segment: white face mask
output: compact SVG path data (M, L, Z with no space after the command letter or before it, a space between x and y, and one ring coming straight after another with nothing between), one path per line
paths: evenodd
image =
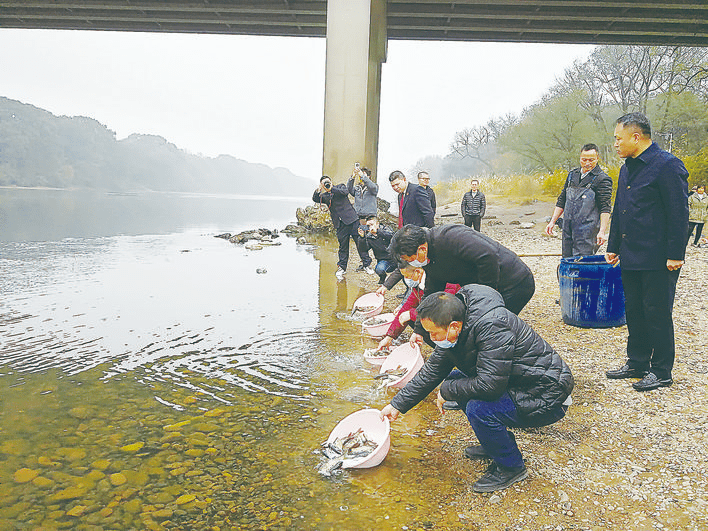
M418 280L416 280L404 278L404 283L410 288L418 287L420 283Z
M453 342L448 340L447 338L449 331L449 326L446 332L446 336L445 340L438 341L432 340L437 346L444 349L448 349L453 347L456 345L457 341Z
M425 262L422 262L418 260L413 260L409 262L408 262L411 266L416 267L423 267L429 263L430 262L429 259L426 258Z

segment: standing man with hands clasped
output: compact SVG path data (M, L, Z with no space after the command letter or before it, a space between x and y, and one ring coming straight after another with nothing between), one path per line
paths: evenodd
M580 167L570 171L566 179L564 187L558 198L552 217L546 228L546 233L551 237L556 222L563 214L562 239L562 257L594 255L602 244L606 242L611 210L612 180L598 165L598 147L594 144L586 144L581 148L580 159Z
M473 227L478 233L481 229L481 219L484 217L486 209L486 197L479 189L479 179L471 179L471 190L465 193L461 205L461 210L464 220L464 224L469 227Z
M621 273L625 296L625 307L628 332L627 361L620 369L607 371L606 376L611 379L642 378L632 386L638 391L648 391L673 385L672 372L675 355L674 331L672 313L676 284L684 261L688 220L688 173L682 161L652 142L650 122L642 113L631 113L618 118L614 134L616 151L626 161L619 173L618 188L612 215L606 258L607 262L614 264L621 260Z

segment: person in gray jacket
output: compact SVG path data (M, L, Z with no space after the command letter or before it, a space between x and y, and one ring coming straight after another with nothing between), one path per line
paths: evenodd
M347 184L348 193L354 198L354 208L359 218L359 224L361 229L366 230L366 220L373 216L377 216L377 196L379 189L378 185L371 180L371 171L367 168L360 168L359 163L355 163L354 171ZM359 236L356 243L359 254L369 256L367 243L365 239ZM357 271L365 270L371 274L375 272L362 264L357 269Z
M455 294L436 292L423 299L417 309L418 319L437 346L418 373L381 411L381 416L393 420L414 407L439 386L436 403L442 414L444 401L457 401L465 412L480 445L466 448L464 456L472 459L493 459L487 471L473 486L475 492L490 492L503 489L527 477L527 470L514 437L507 428L537 427L552 424L564 417L570 404L574 382L571 370L556 351L528 325L505 307L501 295L490 287L477 284L468 284Z
M377 196L379 189L378 185L371 180L371 171L367 168L360 169L357 164L354 171L347 184L348 193L354 198L354 208L359 218L365 221L368 217L377 215Z

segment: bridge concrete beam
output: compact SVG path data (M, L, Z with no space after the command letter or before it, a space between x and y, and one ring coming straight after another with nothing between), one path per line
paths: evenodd
M345 182L350 176L355 162L371 169L375 181L378 155L380 97L381 87L381 67L386 58L387 41L386 26L386 0L327 0L327 15L325 94L323 156L323 175L329 175L335 183Z

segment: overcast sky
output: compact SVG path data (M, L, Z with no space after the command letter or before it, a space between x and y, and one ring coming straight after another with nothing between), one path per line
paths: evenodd
M95 118L123 138L132 133L158 134L185 150L210 156L226 153L245 160L289 168L294 173L315 179L321 175L325 52L325 39L0 29L0 95L44 108L57 115L81 115ZM488 119L520 110L536 101L575 59L587 59L592 46L563 45L389 41L387 62L383 65L379 159L379 174L385 175L394 169L406 170L426 155L445 155L456 131L485 123Z

